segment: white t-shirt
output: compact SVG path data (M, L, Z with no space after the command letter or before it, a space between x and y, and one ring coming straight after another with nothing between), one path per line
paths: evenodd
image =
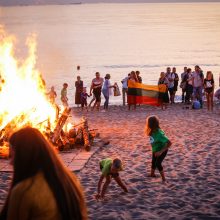
M174 83L175 75L174 73L170 73L166 75L166 77L168 80L168 88L173 88L174 87Z
M125 77L122 81L122 88L127 89L128 87L128 77Z
M194 81L194 85L192 86L196 87L200 87L204 84L203 83L202 79L200 75L202 73L198 72L193 72L192 76L193 76Z
M112 88L110 88L111 85L110 80L106 79L104 82L103 86L102 91L104 94L109 96L112 95Z

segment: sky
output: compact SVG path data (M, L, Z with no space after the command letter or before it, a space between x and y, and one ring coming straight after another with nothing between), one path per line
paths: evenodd
M109 3L107 2L114 3L136 3L159 2L199 2L220 2L220 0L0 0L0 5L4 6L11 5L23 5L48 4L61 4L76 3L80 2L85 3L95 3L100 2Z

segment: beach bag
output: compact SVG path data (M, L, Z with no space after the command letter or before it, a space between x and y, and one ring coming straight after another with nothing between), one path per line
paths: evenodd
M114 89L114 96L120 96L121 95L120 90L116 82L114 85L115 86Z

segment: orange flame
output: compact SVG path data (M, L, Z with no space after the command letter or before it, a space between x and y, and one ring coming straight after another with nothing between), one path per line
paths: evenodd
M28 57L23 61L16 59L14 53L14 49L15 37L8 35L0 25L0 96L0 130L12 122L14 127L19 128L25 125L30 125L44 131L46 124L41 122L50 121L51 126L55 124L56 116L56 109L48 100L45 94L46 92L44 83L40 73L35 67L36 63L36 48L37 44L35 35L28 37L26 44L28 48Z

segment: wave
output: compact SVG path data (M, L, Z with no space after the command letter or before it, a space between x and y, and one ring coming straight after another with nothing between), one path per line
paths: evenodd
M178 67L190 66L194 66L199 65L201 67L207 67L205 66L212 67L220 67L220 64L207 64L199 63L183 64L172 64L166 63L168 64L157 64L151 65L147 64L141 65L136 65L132 64L128 65L112 65L96 66L97 67L114 69L118 69L133 68L154 68L167 66L168 68L168 66L173 67L173 66Z

